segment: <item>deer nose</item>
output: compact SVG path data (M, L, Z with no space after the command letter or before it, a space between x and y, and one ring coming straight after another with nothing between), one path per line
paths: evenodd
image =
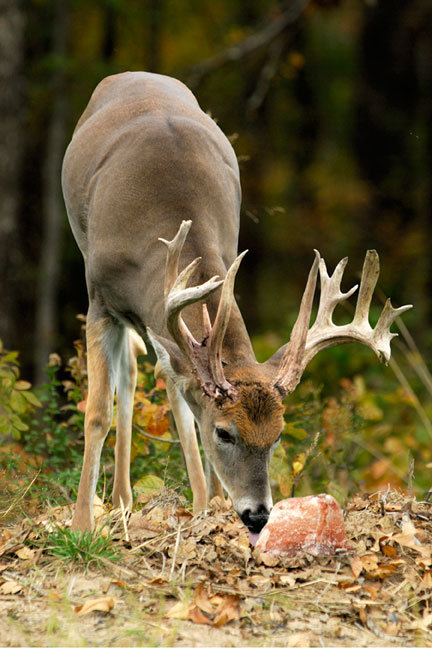
M240 516L241 520L247 527L251 533L259 533L264 526L267 522L269 516L269 512L265 505L260 505L254 513L251 509L246 509Z

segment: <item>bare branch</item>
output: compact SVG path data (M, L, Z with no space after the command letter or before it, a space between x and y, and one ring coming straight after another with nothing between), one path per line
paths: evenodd
M282 14L282 15L267 25L260 31L244 39L243 41L220 52L214 56L204 60L191 69L189 77L187 79L187 85L192 89L196 88L208 74L217 69L230 62L239 61L259 49L267 46L283 32L287 27L295 22L299 17L310 0L293 0Z

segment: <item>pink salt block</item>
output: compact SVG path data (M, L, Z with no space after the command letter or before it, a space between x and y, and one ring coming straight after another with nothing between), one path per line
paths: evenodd
M347 539L344 525L342 512L337 502L331 495L325 494L320 495L286 499L279 502L272 509L267 523L260 533L255 546L267 553L290 556L294 556L300 553L308 553L314 555L332 555L338 550L349 550L351 546Z

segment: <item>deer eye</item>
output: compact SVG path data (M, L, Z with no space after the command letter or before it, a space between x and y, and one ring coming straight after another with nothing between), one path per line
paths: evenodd
M215 430L218 440L222 441L224 443L229 443L234 444L235 440L233 436L226 430L222 428L216 428Z

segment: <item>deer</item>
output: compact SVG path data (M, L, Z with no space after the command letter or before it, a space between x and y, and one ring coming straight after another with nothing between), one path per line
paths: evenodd
M213 119L201 109L193 93L179 80L148 72L126 72L105 78L95 89L66 150L62 171L62 188L71 229L84 259L89 303L86 330L89 387L85 416L84 458L71 529L81 531L94 529L93 505L103 444L112 423L114 394L117 398L115 462L112 504L130 512L132 505L130 478L131 432L138 357L150 343L156 355L155 374L163 379L181 445L192 492L194 514L207 509L210 499L227 493L236 512L251 534L257 534L266 524L272 505L269 471L270 460L284 430L284 399L295 390L308 363L320 350L352 341L369 347L386 364L390 358L391 324L412 305L394 308L388 299L374 328L369 323L370 304L379 275L379 259L374 249L366 253L354 317L347 325L333 323L334 308L353 294L357 286L343 294L340 283L348 259L342 259L331 276L317 250L306 284L298 315L288 342L263 363L258 362L234 294L234 280L245 251L238 255L241 192L238 162L231 143ZM318 274L321 288L317 315L312 327L310 322ZM203 468L197 433L206 459Z

